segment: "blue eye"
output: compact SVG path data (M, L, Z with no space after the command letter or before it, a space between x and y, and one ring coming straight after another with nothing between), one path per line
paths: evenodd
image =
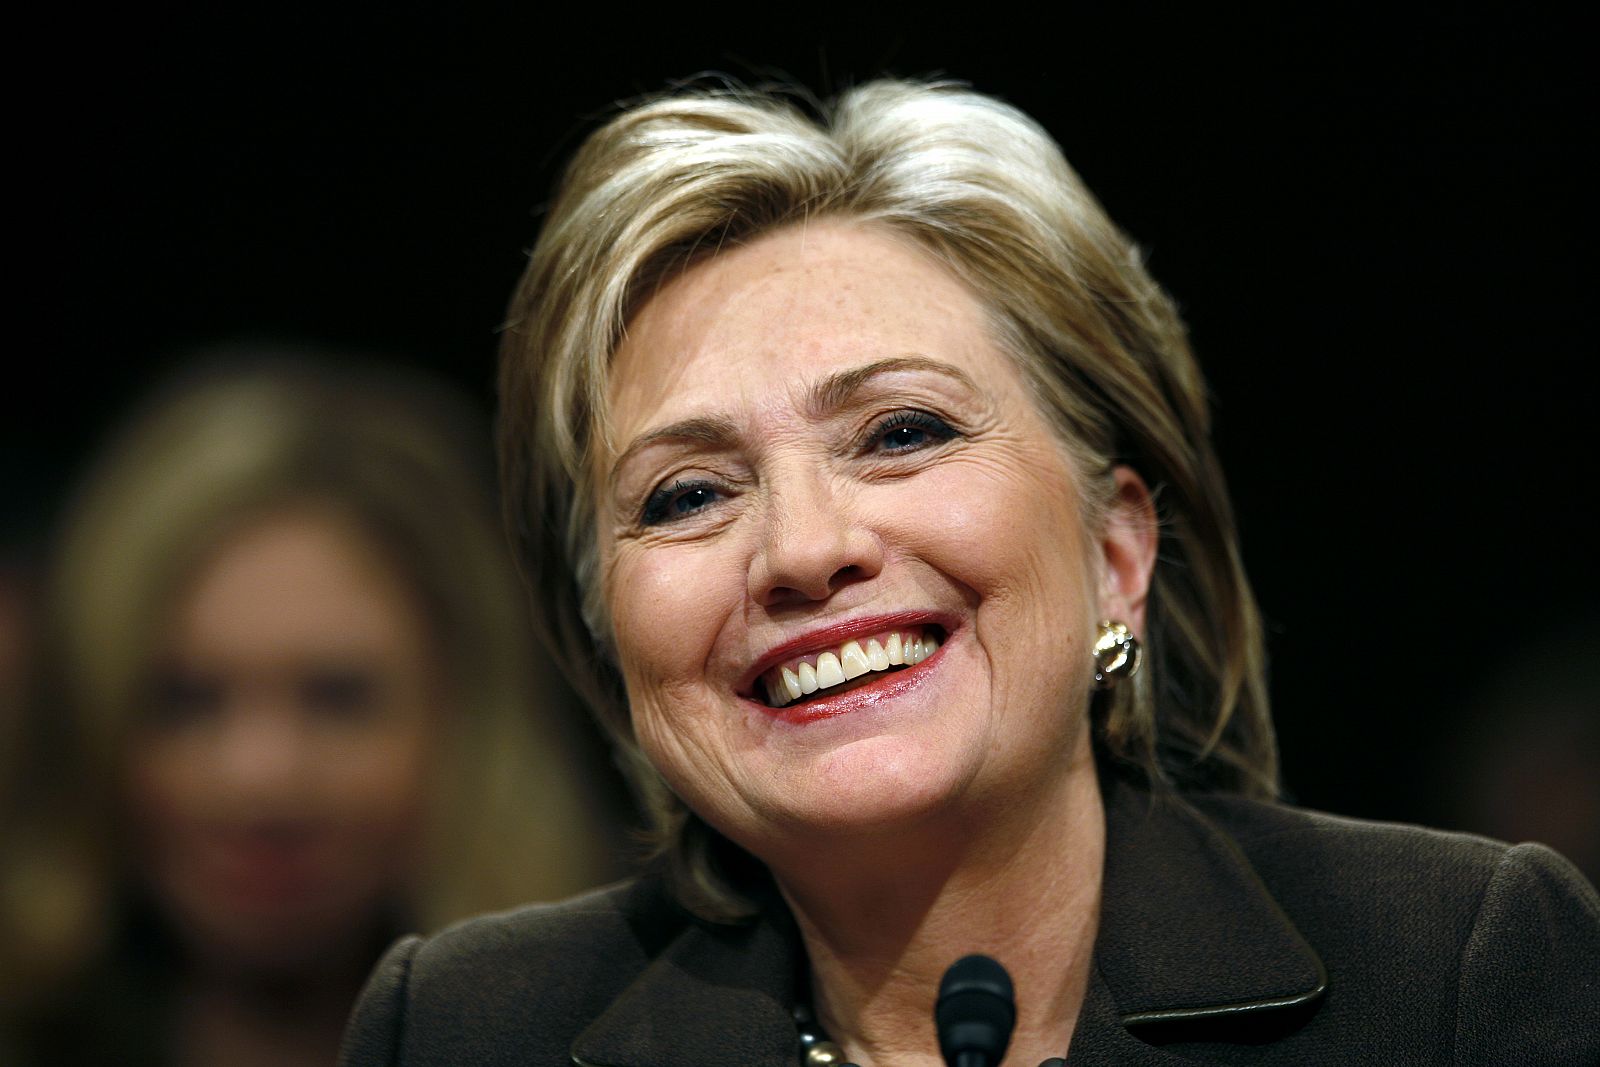
M646 525L655 525L687 517L705 509L715 502L721 495L713 485L704 481L680 481L670 486L662 487L651 494L644 507L642 521Z
M893 413L883 420L875 427L870 441L883 451L891 453L911 452L930 445L944 442L956 436L956 431L943 420L927 412L915 410L906 410Z

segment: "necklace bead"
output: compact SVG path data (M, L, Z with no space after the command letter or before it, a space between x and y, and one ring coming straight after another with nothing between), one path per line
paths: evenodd
M815 1041L806 1049L804 1059L805 1067L840 1067L846 1063L845 1053L836 1043L825 1039Z
M857 1067L849 1062L842 1048L827 1037L807 1006L797 1004L793 1011L799 1042L801 1067Z

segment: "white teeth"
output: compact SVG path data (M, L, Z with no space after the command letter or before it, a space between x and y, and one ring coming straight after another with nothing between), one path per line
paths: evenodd
M803 692L799 676L785 666L781 672L782 683L787 692L788 700L798 699Z
M937 638L931 634L919 636L914 632L893 632L885 639L869 638L864 646L860 640L848 640L835 652L824 652L816 656L814 665L802 658L794 667L781 666L763 681L769 704L774 707L780 707L817 692L863 676L871 672L885 671L894 666L918 664L935 653L940 646Z
M849 640L840 649L840 662L846 681L862 676L871 670L867 656L860 643L854 640Z

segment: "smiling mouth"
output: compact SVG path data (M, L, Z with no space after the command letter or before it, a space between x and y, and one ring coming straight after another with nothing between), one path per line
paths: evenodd
M879 675L900 671L917 665L937 651L945 634L938 626L927 625L904 627L848 641L785 661L762 674L757 690L769 707L779 708L802 704L819 697L832 695L870 683Z

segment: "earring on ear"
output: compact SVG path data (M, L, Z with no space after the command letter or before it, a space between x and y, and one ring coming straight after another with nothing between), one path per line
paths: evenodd
M1110 620L1101 620L1092 652L1095 663L1094 688L1101 690L1111 689L1125 679L1133 676L1138 670L1142 659L1140 644L1124 623Z

